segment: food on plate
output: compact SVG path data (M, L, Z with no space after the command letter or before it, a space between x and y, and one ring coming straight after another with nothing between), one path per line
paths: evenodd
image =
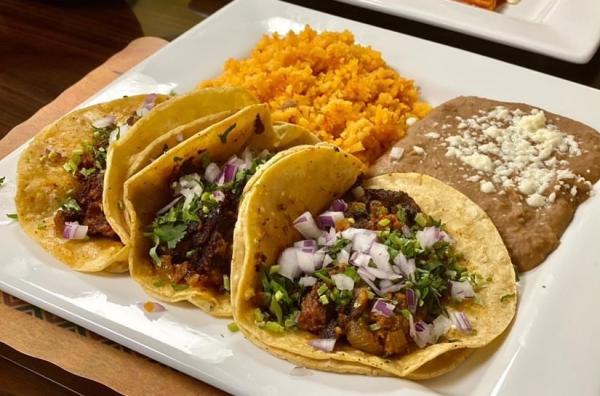
M263 36L248 58L239 60L230 59L225 65L223 74L214 79L200 83L199 87L232 86L247 88L262 102L267 102L271 110L273 120L294 123L317 133L322 140L334 143L368 163L373 161L397 140L405 135L406 124L424 116L430 107L419 99L419 92L413 81L406 79L384 62L380 53L370 47L356 44L351 31L318 33L309 26L299 33L290 32L284 36Z
M123 187L126 180L145 166L158 155L170 148L243 107L257 103L256 99L248 92L239 88L212 88L193 91L173 98L166 103L155 108L150 114L135 125L129 133L122 137L112 145L107 157L106 190L103 199L103 206L111 226L123 241L127 242L129 238L129 224L125 214L123 202Z
M247 184L251 184L252 176L260 167L265 166L274 153L294 145L316 143L318 139L303 128L286 124L272 125L266 105L251 105L198 133L168 151L128 180L125 186L125 206L131 220L130 271L132 276L149 294L166 301L188 301L215 316L230 316L230 271L233 231L237 217L239 200Z
M413 125L405 138L374 164L369 173L373 175L394 172L417 172L433 176L461 191L486 211L502 235L513 262L522 271L529 270L542 262L558 245L562 234L570 222L578 206L594 193L592 186L600 177L600 133L581 123L525 104L500 102L476 97L460 97L449 101L434 109L427 117Z
M502 2L503 4L503 0L459 0L457 1L462 2L468 4L473 5L491 10L495 10Z
M20 157L18 168L18 182L16 203L20 224L29 235L54 256L74 269L82 271L107 271L119 272L127 270L127 255L122 242L111 226L102 205L102 196L106 189L104 178L107 165L106 158L109 148L120 135L128 132L156 105L166 100L166 96L152 95L142 95L123 98L74 111L48 126L38 133Z
M243 199L234 237L232 300L236 322L248 339L271 353L306 367L331 371L424 379L440 375L454 368L467 357L471 349L487 345L507 328L516 311L516 284L513 266L499 234L485 212L458 191L429 176L417 174L391 174L360 181L361 161L331 145L291 148L275 156L272 165L259 171Z

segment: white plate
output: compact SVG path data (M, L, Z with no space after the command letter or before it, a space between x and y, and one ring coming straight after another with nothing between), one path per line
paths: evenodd
M337 0L350 4L411 19L523 49L576 63L586 63L592 58L600 43L600 0L522 0L516 5L504 4L495 12L460 3L450 0Z
M596 340L600 330L600 318L595 309L600 298L600 249L596 239L600 229L600 199L596 197L583 204L563 238L561 247L539 268L523 276L520 284L521 296L517 318L510 332L504 340L477 352L459 369L438 379L419 383L390 378L376 378L315 372L308 376L290 376L292 365L269 355L245 340L240 333L230 333L226 327L228 320L217 320L185 304L167 305L168 311L156 321L148 320L134 304L149 299L128 276L94 275L74 272L48 255L23 233L16 223L0 226L2 261L0 265L0 288L5 291L190 375L236 394L274 395L311 394L392 394L402 389L405 394L532 394L597 394L600 387L600 343ZM190 89L199 81L216 75L227 58L245 56L264 33L299 30L306 23L320 30L351 30L359 41L382 51L386 60L403 74L417 80L426 99L434 105L458 95L480 95L501 100L523 101L575 118L599 128L600 92L552 77L448 47L272 0L239 0L224 8L121 77L85 104L160 87L167 92L174 87L180 92ZM0 214L14 212L14 186L16 165L21 148L0 161L0 174L8 177L8 185L0 189Z

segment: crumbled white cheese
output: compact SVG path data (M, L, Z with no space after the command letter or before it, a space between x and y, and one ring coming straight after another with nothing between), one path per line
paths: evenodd
M537 193L528 196L526 199L527 204L532 207L540 207L545 205L546 203L546 199L544 196Z
M425 151L422 147L415 145L413 147L413 151L418 154L421 155L425 153Z
M576 186L572 186L571 190L570 188L570 193L573 197L577 195L577 188Z
M411 126L415 124L418 120L417 118L413 117L408 117L406 120L406 124L407 126Z
M459 158L465 163L469 165L474 169L486 172L492 172L495 166L491 159L487 155L478 153L472 153L474 154L464 156Z
M402 157L404 153L404 149L400 147L393 147L391 150L389 155L391 160L394 162L399 161Z
M440 137L440 134L435 132L428 132L430 133L426 133L425 136L430 139L436 139Z
M454 157L468 165L478 174L485 174L490 186L481 181L480 188L488 190L492 187L501 191L515 187L524 197L529 206L538 207L556 199L556 193L552 200L545 196L550 188L559 191L558 185L565 185L565 191L571 190L572 184L564 181L569 180L585 182L583 177L575 174L568 168L569 162L565 157L581 156L581 151L576 140L573 136L563 132L548 121L543 111L535 109L528 113L518 109L512 110L499 106L489 112L479 111L478 115L467 118L456 117L458 131L444 139L447 144L445 157ZM470 178L468 174L464 178L473 182L480 182L480 179Z
M495 187L493 183L489 181L484 181L483 179L480 183L480 191L486 193L492 193L496 191Z

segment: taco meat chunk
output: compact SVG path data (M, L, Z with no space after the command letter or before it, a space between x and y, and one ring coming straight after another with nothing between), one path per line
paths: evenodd
M461 255L454 249L454 240L445 232L442 224L424 213L412 198L404 192L364 188L358 184L342 199L335 200L329 209L315 219L308 211L294 221L294 226L305 238L282 252L276 264L270 267L261 266L261 298L252 300L257 304L255 315L257 326L276 332L297 329L313 333L320 341L329 340L336 344L345 344L369 354L388 357L399 356L435 343L444 338L453 323L447 307L475 298L481 282L477 274L468 272L461 264ZM472 331L465 314L457 312L464 321L460 326L463 331ZM313 347L324 350L321 343L314 343Z
M54 221L57 228L61 233L66 222L75 222L81 225L87 226L87 236L119 239L112 229L105 216L102 205L104 177L106 166L106 156L111 134L115 131L119 131L120 126L117 126L111 118L107 117L106 125L101 128L94 127L94 145L88 145L81 150L76 150L64 166L65 170L71 173L77 181L77 186L74 191L65 201L55 215Z
M181 162L172 172L171 181L172 201L158 212L146 235L154 244L149 253L157 273L165 280L179 288L198 287L224 293L229 291L229 281L233 234L240 198L245 185L260 165L267 161L270 156L269 152L255 153L245 150L241 158L234 156L224 163L211 162L207 154Z

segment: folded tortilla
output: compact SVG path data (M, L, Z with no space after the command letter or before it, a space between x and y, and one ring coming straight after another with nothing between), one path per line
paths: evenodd
M94 129L91 124L97 120L112 116L117 124L122 124L143 105L146 95L141 95L123 98L73 111L45 128L35 136L20 157L17 172L18 176L16 202L20 226L49 253L75 270L93 272L105 270L113 272L127 271L127 252L122 242L111 238L93 237L83 240L66 240L54 224L54 214L78 186L79 181L63 168L77 150L82 150L94 140ZM166 100L167 96L157 96L156 104Z
M478 294L481 304L468 304L460 308L470 319L476 331L469 334L449 333L448 341L427 346L396 358L386 358L369 354L344 345L329 353L312 348L308 343L316 335L300 330L287 330L282 333L273 333L255 324L253 296L261 287L257 264L274 265L283 250L302 238L293 226L294 219L307 210L315 215L327 208L333 199L340 197L351 188L363 170L359 160L333 146L321 144L309 147L296 147L276 155L271 166L256 173L253 186L247 189L240 207L240 213L234 234L234 246L232 268L232 300L234 317L238 325L248 339L268 352L302 366L334 372L394 376L416 379L424 379L438 376L456 367L475 349L487 345L507 328L515 314L516 298L502 298L507 295L516 296L515 273L507 251L497 230L485 212L461 193L433 178L419 174L388 174L364 180L363 187L390 190L400 190L409 194L424 212L444 223L447 231L456 241L456 249L463 253L467 269L491 280Z
M150 294L164 301L173 302L186 300L215 316L231 316L230 295L198 287L189 287L183 290L178 290L170 284L162 282L155 270L149 252L152 242L144 235L159 210L172 200L169 179L178 162L192 161L207 153L212 161L223 161L235 154L241 154L247 147L259 151L266 149L270 151L279 151L298 144L313 144L319 140L303 128L287 124L279 124L272 127L269 110L262 104L247 107L189 138L184 142L169 150L156 160L129 179L124 188L126 210L131 221L130 260L130 272L133 278ZM246 189L253 185L254 177L246 183ZM274 161L270 160L262 166L268 168Z
M127 134L112 145L107 158L106 187L103 202L104 210L114 230L125 243L129 240L129 227L123 204L123 187L126 180L139 171L158 155L241 108L258 102L248 91L236 88L209 88L195 90L183 95L172 98L168 102L154 108L152 112L135 124Z

